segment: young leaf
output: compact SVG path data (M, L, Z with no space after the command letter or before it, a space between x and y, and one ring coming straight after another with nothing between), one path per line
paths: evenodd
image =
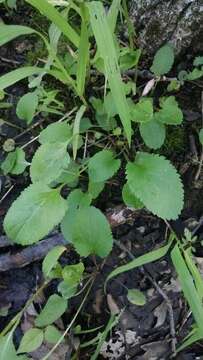
M10 151L3 162L2 161L1 168L3 172L5 176L6 175L11 172L15 164L17 155L16 152L17 151L12 151L11 153Z
M63 218L67 209L67 203L60 195L58 189L51 189L46 185L41 183L37 183L31 185L23 191L19 197L12 204L8 211L4 220L4 228L8 237L15 242L24 245L28 245L36 242L41 239L51 231Z
M102 150L90 158L88 165L88 172L90 181L94 182L94 183L98 182L102 182L112 177L118 170L121 164L120 160L118 159L114 159L114 157L112 151L108 150Z
M166 132L165 130L165 126L154 119L153 119L150 121L145 123L141 123L139 127L140 133L144 141L144 142L149 148L156 149L160 148L163 144L165 139Z
M127 178L130 189L143 203L150 211L161 218L170 220L171 219L177 219L183 207L183 196L184 198L183 187L180 178L176 170L169 161L162 156L140 152L137 155L134 163L128 163L126 169Z
M57 183L63 183L67 184L71 187L76 187L80 176L80 165L76 163L73 161L71 161L68 166L61 174L56 180Z
M42 144L49 143L53 143L60 142L60 143L64 142L68 142L68 140L70 140L72 136L72 131L70 125L64 122L62 123L56 122L49 125L43 130L41 132L39 136L39 142Z
M36 93L37 92L30 92L21 97L17 105L16 112L17 116L21 119L24 120L29 124L31 123L35 114L36 110L38 106L38 97Z
M142 306L146 304L146 298L144 294L139 290L135 289L128 289L128 292L127 297L129 302L135 305Z
M132 118L133 121L143 123L152 120L153 116L153 105L151 99L144 99L146 98L142 99L136 104L134 104L131 100L130 103L129 101Z
M107 77L114 101L116 104L120 118L122 122L129 144L131 141L131 121L129 109L119 68L117 53L114 40L113 34L109 25L105 11L102 3L98 1L93 1L88 3L88 7L90 15L91 24L93 31L97 44L100 55L103 58L105 67L105 76Z
M182 123L183 119L183 115L182 111L179 107L177 102L174 96L169 96L171 97L168 97L161 102L161 108L162 108L159 112L155 113L155 119L160 122L164 124L173 125L178 125Z
M25 332L25 333L21 341L20 345L18 349L18 353L31 352L35 350L41 346L44 337L43 330L35 328L32 328Z
M54 344L58 342L61 337L62 334L61 333L55 326L51 325L50 325L46 327L44 335L45 341L47 341L49 343Z
M66 310L67 308L67 301L60 296L56 294L50 296L46 304L40 313L35 320L35 325L39 327L43 327L51 324L61 317Z
M202 146L203 144L203 128L202 128L199 133L199 140Z
M71 286L65 281L64 280L60 282L57 288L58 292L60 292L63 298L67 300L74 296L76 294L78 285L79 284L75 284Z
M40 146L34 155L32 161L30 169L30 173L33 184L35 182L41 181L46 184L50 184L53 181L57 179L63 171L63 169L67 167L70 161L70 157L66 150L67 146L67 142L63 143L55 143L54 146L50 143L46 143Z
M36 32L35 30L31 28L26 26L16 25L8 25L1 23L0 24L0 46L1 46L14 39L19 36L24 35L28 35Z
M185 80L190 80L190 81L198 79L202 77L203 75L203 67L200 69L196 69L198 68L193 69L192 71L188 73Z
M78 146L79 140L80 122L83 116L86 109L87 108L83 105L82 105L77 112L76 115L74 122L73 129L73 143L72 141L73 147L73 157L74 161L76 159Z
M67 265L63 268L62 275L65 282L70 286L77 285L81 279L82 275L84 271L84 266L82 262L80 262L80 263L72 265Z
M75 31L68 23L60 13L56 10L52 4L51 4L46 0L40 1L42 0L26 0L26 2L30 4L36 8L37 9L60 29L63 34L77 47L79 46L79 36Z
M139 209L144 207L143 203L137 198L131 190L127 183L123 186L122 193L122 197L125 204L129 207L131 207L135 209Z
M32 66L34 67L25 67L19 68L8 73L0 77L0 90L3 90L8 87L23 79L28 77L32 75L38 75L42 73L44 69L36 67Z
M16 156L14 165L10 172L12 173L10 174L18 175L24 172L25 168L30 164L25 160L25 154L24 150L20 148L16 148L15 152Z
M73 243L78 253L82 256L87 256L91 254L95 254L101 257L104 257L108 255L112 248L113 242L110 226L107 220L100 210L94 207L85 207L81 208L77 211L73 227L73 234L72 232L73 239Z
M64 251L66 251L66 247L61 245L62 246L58 245L59 246L56 246L48 252L48 253L44 259L42 265L42 269L43 273L46 278L49 277L50 274L52 270L57 264L58 260Z
M159 76L168 73L171 69L173 65L174 61L174 52L172 47L168 44L166 44L157 51L154 58L153 63L150 69L156 76Z
M137 66L141 54L141 50L140 49L136 50L134 50L127 48L123 48L125 49L122 49L119 60L120 64L120 69L123 71L128 70L136 66Z

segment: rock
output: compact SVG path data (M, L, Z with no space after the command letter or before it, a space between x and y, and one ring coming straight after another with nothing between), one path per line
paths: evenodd
M138 45L145 50L147 54L151 55L166 42L170 42L174 47L176 55L177 55L191 47L191 51L196 54L201 54L203 51L203 4L202 0L131 0L130 5L130 15L135 27L138 38Z

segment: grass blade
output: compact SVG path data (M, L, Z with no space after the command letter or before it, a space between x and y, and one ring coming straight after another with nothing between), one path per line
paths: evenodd
M195 283L197 290L198 293L201 299L203 299L203 280L198 269L193 260L189 252L187 250L183 252L185 253L184 254L185 260L189 269L189 270L191 273L195 282Z
M81 7L82 25L81 29L81 33L79 47L78 53L77 74L77 85L78 93L82 96L84 92L86 75L89 61L89 46L88 31L86 21L85 11L84 4L82 4Z
M1 46L12 40L17 37L23 35L28 35L36 32L35 31L35 30L29 27L17 25L10 25L0 24L0 46Z
M105 74L108 80L109 84L112 94L114 100L122 123L129 143L130 145L131 139L131 120L130 113L126 97L118 63L118 59L113 36L112 32L109 26L108 20L103 6L101 2L97 1L93 1L90 3L88 3L91 24L98 48L99 54L103 58L105 67Z
M171 257L179 278L182 288L183 292L192 312L197 325L203 335L203 309L202 302L199 296L192 277L185 262L178 245L175 245L175 246L171 253Z
M120 266L118 267L109 274L106 280L105 285L106 287L106 283L112 278L122 273L133 269L146 264L157 260L166 255L171 245L172 241L168 241L170 242L166 245L158 249L152 251L137 258L136 258L125 265Z
M0 77L0 90L3 90L8 87L23 79L35 74L37 75L43 72L43 68L28 66L30 67L23 67L12 71Z
M120 10L120 6L121 0L113 0L107 15L108 19L108 23L112 33L113 33L115 29L118 16L118 14Z
M54 7L54 6L47 2L47 0L26 0L26 2L30 4L37 9L52 22L56 25L67 38L77 47L79 46L79 36L76 32L68 23L64 18Z

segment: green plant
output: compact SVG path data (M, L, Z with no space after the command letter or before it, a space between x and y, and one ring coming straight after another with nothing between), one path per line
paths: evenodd
M63 89L67 89L73 93L77 106L76 116L69 118L64 116L58 121L53 122L40 132L38 139L40 145L33 156L30 164L26 161L24 151L18 147L8 154L1 166L4 174L21 174L29 164L31 183L12 204L4 220L4 228L7 235L13 242L23 245L30 245L42 239L56 226L60 224L65 239L74 246L80 256L97 255L105 258L110 252L114 243L109 223L103 213L96 206L95 201L103 189L124 165L125 166L126 182L122 190L123 202L134 208L146 207L154 214L165 220L177 219L183 207L183 185L175 167L165 157L149 152L153 149L159 149L165 141L165 126L179 126L183 120L183 115L175 96L160 97L158 107L153 103L153 88L163 79L173 66L174 54L172 47L167 44L156 53L151 68L153 83L147 94L142 94L132 81L123 82L122 74L133 68L137 68L141 54L141 50L133 48L132 31L126 11L125 0L122 8L120 0L113 0L107 14L101 1L82 2L78 1L65 2L52 2L45 0L25 0L42 14L51 22L48 36L27 26L0 24L0 45L4 45L18 36L33 35L40 38L47 50L47 58L44 66L24 66L0 77L0 91L28 77L29 91L19 99L16 110L17 116L29 126L40 113L63 115L63 103L56 98L58 90L45 90L43 79L50 76L60 82ZM62 268L58 261L66 247L56 247L43 261L43 272L47 279L57 278L61 280L58 289L60 295L52 295L35 322L36 327L24 335L18 353L27 352L39 347L44 338L57 338L56 343L62 339L52 325L56 318L52 316L52 307L58 307L57 318L65 312L67 305L67 300L75 294L84 270L83 263ZM108 279L124 271L157 259L166 254L171 246L171 242L164 247L156 250L113 272ZM124 46L116 36L116 25L119 11L127 18L130 42L129 46ZM202 58L196 58L194 62L195 70L183 80L193 80L198 77L202 71ZM91 74L96 75L103 83L104 97L95 93ZM133 151L134 139L138 129L146 146L138 152ZM71 51L63 58L58 52L58 46L62 35ZM75 13L80 20L77 29L69 23L69 15L70 11ZM173 83L169 80L168 92L182 85L183 81L177 78ZM176 267L176 256L181 257L185 250L177 243L179 253L173 251L172 258ZM62 196L64 187L69 191L66 199ZM90 151L86 151L88 138L91 146ZM87 88L92 90L89 99ZM132 100L132 95L136 95L136 100ZM9 341L12 337L13 328L10 334Z

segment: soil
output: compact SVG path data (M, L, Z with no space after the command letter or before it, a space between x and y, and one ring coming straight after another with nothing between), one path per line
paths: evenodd
M179 344L191 329L193 321L187 305L182 295L175 271L168 256L156 262L122 274L110 281L107 286L107 293L104 292L104 283L108 275L114 268L131 260L130 254L136 257L162 245L167 236L167 227L164 222L144 210L140 210L132 222L120 225L113 230L114 238L117 240L111 253L104 261L98 258L91 257L84 259L85 269L87 274L97 273L96 279L81 311L70 333L67 348L55 359L90 359L94 349L92 346L81 347L77 345L86 343L96 336L97 332L78 335L74 331L75 325L80 325L83 330L89 330L101 326L100 332L104 330L111 315L112 307L116 307L121 311L121 315L103 343L99 359L137 359L141 360L156 359L167 359L172 358L172 333L170 307L171 305L176 333L174 341ZM203 171L196 182L195 177L198 168L197 159L200 155L201 150L198 142L197 131L201 123L202 109L201 96L203 85L203 81L199 80L193 83L186 83L177 94L177 99L184 113L185 120L183 126L179 129L175 128L171 137L169 132L166 143L161 150L173 163L182 175L185 189L185 207L180 219L170 224L173 229L179 236L183 235L184 228L188 226L191 230L198 229L195 234L199 237L196 246L196 254L198 261L203 270L203 251L200 244L203 239L203 226L198 226L203 213ZM7 313L0 317L0 331L4 328L36 290L43 280L41 268L41 261L29 264L25 267L0 273L0 312L6 308ZM8 110L0 112L0 116L11 123L0 125L1 146L7 138L16 139L16 145L23 145L39 133L41 125L23 134L26 129L25 124L16 117L15 110L15 105L18 99L26 90L26 83L22 82L7 90L8 95L7 99L13 106ZM12 202L29 183L29 175L27 171L22 176L8 176L0 175L1 198L0 219L0 230L3 235L2 221L7 211ZM6 46L0 48L0 75L26 62L27 53L33 49L33 44L24 39L20 39ZM114 208L121 203L121 185L122 174L116 179L117 183L105 188L96 204L105 212L108 208ZM65 329L77 311L84 296L83 293L70 300L68 311L56 325L61 329ZM197 343L179 354L175 358L181 360L200 359L203 355L203 343ZM138 289L145 294L147 300L144 306L132 305L127 298L127 289ZM52 281L50 285L45 289L42 296L35 301L33 311L37 311L50 295L57 290L57 281ZM61 258L62 264L72 264L77 263L79 259L74 250L70 249L69 253ZM33 315L28 312L15 332L15 344L18 345L23 334L23 327L26 319ZM189 52L183 61L177 62L176 69L180 70L190 67L192 56ZM38 144L34 143L26 148L26 160L30 160ZM1 248L1 254L18 251L19 246ZM42 120L43 126L54 120L54 116L48 119L35 119L35 124ZM1 148L0 153L0 159L5 158L5 152ZM40 358L36 351L31 358L36 359ZM161 87L157 89L157 97L163 91ZM140 78L140 87L146 81ZM13 189L5 196L11 185ZM84 280L80 285L81 290L84 285Z

